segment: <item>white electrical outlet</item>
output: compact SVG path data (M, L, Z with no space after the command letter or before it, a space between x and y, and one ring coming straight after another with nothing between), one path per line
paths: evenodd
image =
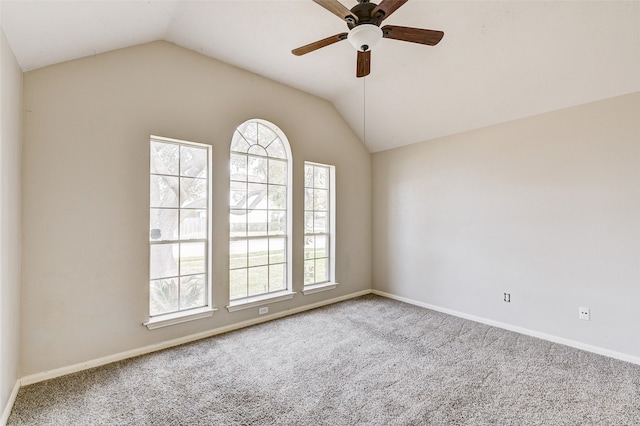
M584 307L580 307L579 310L579 319L589 321L590 319L590 308Z
M259 315L267 314L268 312L268 307L260 307L259 310Z

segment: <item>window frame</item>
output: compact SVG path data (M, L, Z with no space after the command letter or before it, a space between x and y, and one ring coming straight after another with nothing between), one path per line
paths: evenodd
M293 158L289 141L283 131L273 123L262 119L254 118L245 121L237 126L229 146L229 174L228 203L228 218L231 219L232 206L230 199L232 182L243 182L248 185L252 183L248 178L244 181L231 179L231 155L244 155L249 159L257 154L249 152L251 147L258 144L249 145L246 152L236 151L231 148L237 133L241 135L245 141L249 143L239 130L252 123L264 126L271 130L281 142L287 159L269 155L259 157L279 161L286 160L286 182L284 186L286 190L286 222L284 234L276 235L270 235L268 230L262 235L256 235L250 236L248 230L244 237L231 236L231 225L228 232L230 246L233 241L249 241L259 239L284 238L285 246L284 289L253 295L231 299L231 252L229 248L227 275L229 279L227 287L229 294L228 298L229 302L227 308L229 312L233 312L293 298L296 293L293 289L292 271L293 267L292 257L293 245L292 237L293 221ZM246 267L233 268L235 270L245 269L249 271L250 267L248 263ZM272 185L267 180L266 185ZM267 263L267 267L271 264Z
M311 236L323 235L327 237L329 242L327 245L329 252L326 258L329 263L327 270L327 281L319 282L315 282L311 284L306 284L303 277L303 294L307 295L336 288L338 285L335 275L335 269L336 258L335 254L336 248L336 168L332 165L309 161L304 161L304 174L305 179L304 188L304 216L308 212L316 212L315 208L311 210L307 210L307 189L316 189L315 185L309 188L306 184L306 180L307 166L316 167L321 167L327 169L329 178L327 202L328 202L327 210L329 226L326 232L320 233L313 232L311 233L306 232L306 223L304 225L304 238ZM307 260L303 253L303 264ZM306 222L306 216L304 220Z
M212 145L158 136L150 135L149 140L149 183L153 176L174 176L179 180L188 176L183 176L180 169L174 174L153 173L151 167L151 151L153 143L161 143L183 147L190 147L205 149L207 157L206 189L207 199L205 208L206 212L206 237L186 240L180 238L180 215L183 210L178 201L177 211L178 223L178 234L177 239L154 241L149 237L148 243L149 253L147 270L149 274L147 282L148 300L147 304L149 320L142 324L150 330L189 321L210 317L217 309L213 306L212 269L212 155ZM151 282L156 279L151 279L151 252L153 246L165 244L179 244L184 243L204 243L205 249L204 269L205 281L205 291L204 306L189 308L153 315L151 313ZM151 195L150 193L148 208L148 228L151 229L151 215L152 209L160 209L151 205ZM179 269L176 278L180 288L180 279L191 274L183 274ZM178 268L180 268L180 258L178 258Z

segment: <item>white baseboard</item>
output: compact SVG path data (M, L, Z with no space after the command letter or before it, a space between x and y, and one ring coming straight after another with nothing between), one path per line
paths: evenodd
M20 380L17 380L2 413L2 417L0 419L0 425L5 426L8 420L18 392L20 387Z
M353 298L372 293L370 289L319 302L264 316L195 334L115 354L81 363L43 372L37 373L20 378L20 385L24 386L107 364L180 345L209 337L291 315Z
M377 290L372 290L372 293L381 296L440 312L496 327L526 335L561 344L605 356L640 365L640 357L635 356L580 342L541 332L485 318L472 315L407 298L384 292Z

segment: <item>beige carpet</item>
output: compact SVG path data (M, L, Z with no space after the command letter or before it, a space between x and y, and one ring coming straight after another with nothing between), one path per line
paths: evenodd
M152 354L21 388L8 423L14 425L516 425L640 425L640 366L634 365L391 300L370 295Z

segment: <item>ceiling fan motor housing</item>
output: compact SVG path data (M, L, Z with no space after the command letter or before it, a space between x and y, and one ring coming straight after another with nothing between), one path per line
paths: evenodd
M345 18L349 28L352 29L359 25L366 24L373 24L379 27L385 16L384 12L379 11L373 16L373 11L377 5L368 1L369 0L359 1L360 2L349 11L357 18L357 23L353 18L353 16L349 16Z

